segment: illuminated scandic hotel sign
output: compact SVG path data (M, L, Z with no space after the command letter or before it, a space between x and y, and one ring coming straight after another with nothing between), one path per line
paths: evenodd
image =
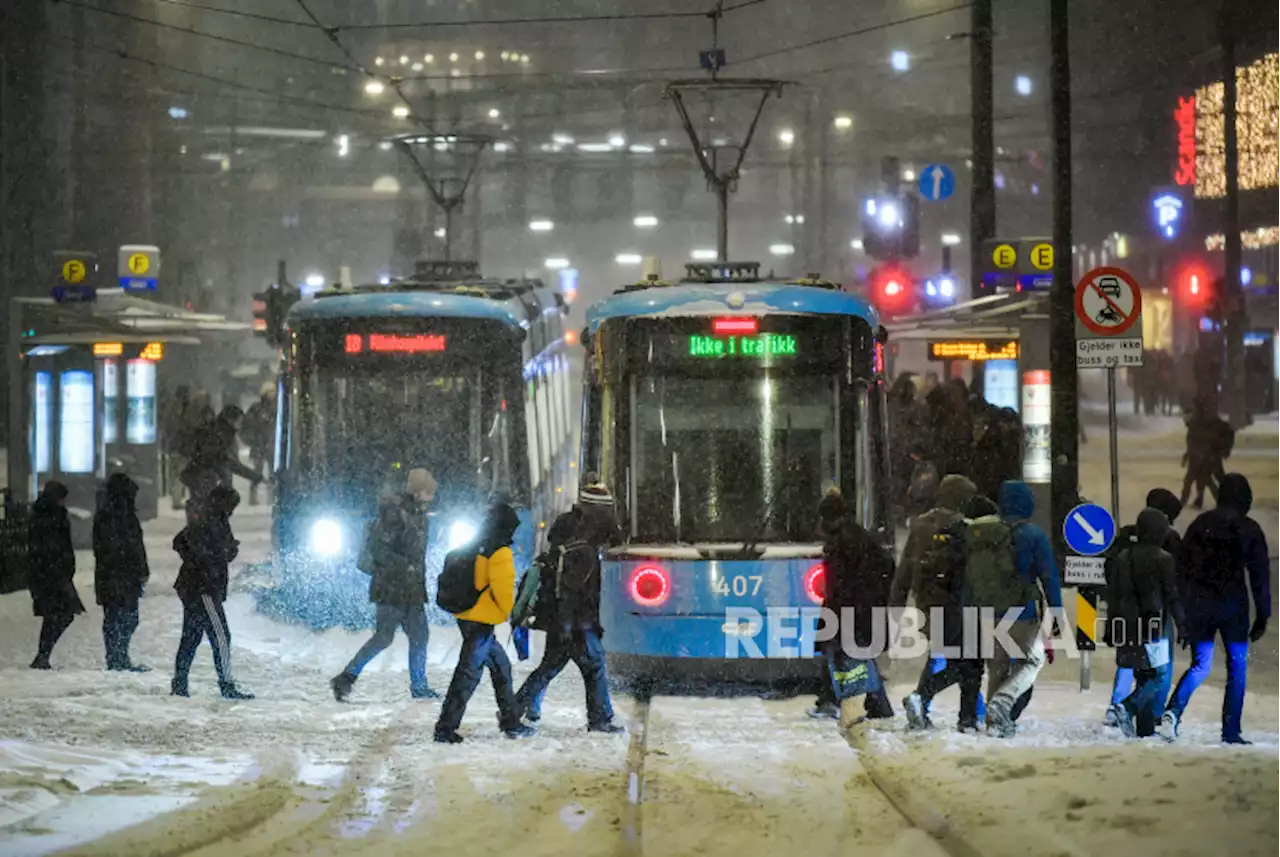
M1280 179L1280 143L1276 131L1280 114L1280 54L1270 53L1250 65L1237 67L1237 128L1239 152L1239 185L1241 190L1275 187ZM1193 186L1196 198L1218 198L1225 194L1224 85L1217 82L1197 89L1194 95L1179 98L1174 110L1178 158L1174 168L1174 181L1181 186Z

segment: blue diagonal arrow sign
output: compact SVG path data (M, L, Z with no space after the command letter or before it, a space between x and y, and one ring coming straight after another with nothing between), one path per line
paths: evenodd
M1111 546L1116 534L1116 527L1114 519L1109 511L1098 505L1089 503L1076 506L1067 515L1063 525L1064 538L1069 549L1077 554L1085 556L1095 556L1103 553Z

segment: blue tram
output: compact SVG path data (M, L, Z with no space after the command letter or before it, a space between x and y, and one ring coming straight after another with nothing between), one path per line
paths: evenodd
M760 281L755 263L688 265L689 277L677 286L650 280L622 289L588 309L581 468L599 472L614 493L627 542L605 556L601 608L611 671L625 679L659 678L772 680L816 675L813 640L824 583L815 507L833 485L855 504L864 525L890 543L883 352L884 333L869 302L823 280ZM780 611L777 622L767 622L770 610Z
M379 494L403 483L409 469L423 466L433 472L439 487L432 509L427 564L430 591L446 551L472 539L488 502L501 497L517 507L523 521L515 546L518 565L526 566L534 554L538 533L568 504L575 432L563 320L567 308L560 294L534 280L487 280L476 275L473 266L448 266L420 265L416 276L384 285L331 290L293 304L285 320L284 359L279 385L273 523L274 562L268 584L259 589L258 603L263 612L321 627L371 627L374 613L367 603L368 578L354 567L366 523L376 510Z

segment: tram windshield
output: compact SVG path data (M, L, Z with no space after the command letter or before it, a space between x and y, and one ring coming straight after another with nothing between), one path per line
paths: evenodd
M512 454L509 404L519 407L519 352L514 346L483 336L471 336L462 342L455 332L426 331L374 332L344 329L336 335L328 329L301 337L296 369L297 393L293 408L295 445L287 468L337 490L363 497L384 490L413 466L430 469L439 484L437 498L444 503L479 503L496 493L514 496L516 457Z
M599 407L617 414L613 419L603 418L598 430L610 438L601 449L602 459L623 487L632 540L643 543L709 543L812 542L816 507L824 492L833 486L860 487L860 457L873 343L870 328L859 319L831 316L780 315L759 317L630 319L603 327L598 338L605 368Z
M634 477L636 484L636 537L642 541L671 542L806 541L812 538L815 506L825 489L839 483L840 439L838 435L839 393L835 375L769 377L767 373L721 379L650 375L634 378Z

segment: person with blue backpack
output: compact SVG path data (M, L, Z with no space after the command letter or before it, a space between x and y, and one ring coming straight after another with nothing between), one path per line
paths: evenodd
M490 672L498 708L499 729L510 739L530 738L537 731L522 722L513 687L511 664L496 634L496 628L508 620L515 600L515 563L511 545L520 521L516 510L506 503L496 503L489 511L477 542L451 552L446 556L437 595L437 605L456 617L463 641L458 661L433 733L436 743L460 744L464 739L458 732L467 704L479 684L485 668Z
M1186 620L1183 638L1192 650L1192 664L1179 681L1167 705L1159 731L1168 740L1175 738L1186 706L1211 669L1216 638L1221 635L1226 651L1227 676L1222 717L1222 742L1230 744L1249 744L1241 735L1243 702L1246 691L1248 647L1264 637L1271 611L1269 550L1264 533L1256 521L1248 516L1253 497L1249 481L1239 473L1225 474L1219 486L1217 508L1199 515L1186 532L1178 562ZM1250 623L1250 599L1252 595L1254 620Z

